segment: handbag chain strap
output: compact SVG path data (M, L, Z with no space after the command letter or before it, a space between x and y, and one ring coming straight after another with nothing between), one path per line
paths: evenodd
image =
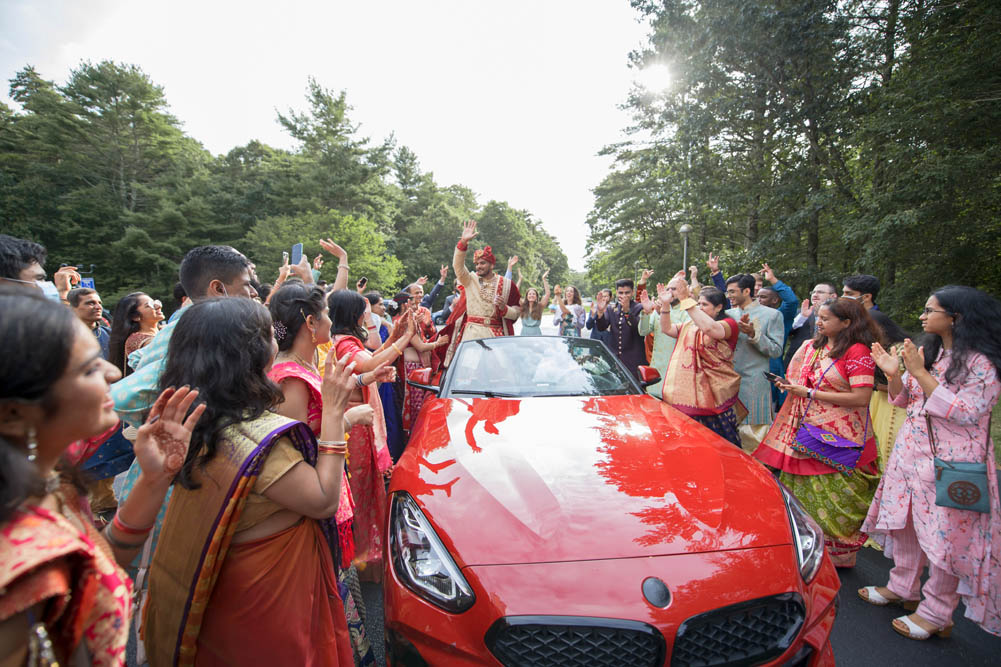
M934 458L938 458L936 443L931 415L926 410L925 417L928 429L928 436ZM992 412L989 416L988 426L985 439L985 453L984 462L987 463L989 459L991 425L992 423L993 415ZM950 462L942 460L947 466Z
M871 416L868 406L866 406L866 421L861 445L864 447L867 441L868 430ZM832 367L836 364L837 360L833 360L823 373L814 388L814 393L818 390L823 380ZM799 425L796 430L805 422L805 417L814 399L811 395L800 419ZM820 350L815 353L814 359L811 363L811 369L819 360Z

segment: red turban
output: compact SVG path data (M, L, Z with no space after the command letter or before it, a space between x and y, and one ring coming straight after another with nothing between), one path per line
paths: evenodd
M485 247L474 252L474 261L484 260L491 264L496 264L496 259L490 246L485 246Z

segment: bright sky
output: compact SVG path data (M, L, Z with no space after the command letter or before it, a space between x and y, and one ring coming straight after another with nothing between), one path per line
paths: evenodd
M276 121L276 110L304 110L308 76L334 91L345 90L361 135L378 142L394 133L399 144L409 146L438 183L468 185L483 203L494 198L531 212L560 241L574 268L584 268L585 218L593 203L592 190L609 170L610 160L596 156L601 146L621 140L630 117L616 107L624 101L636 73L627 66L627 53L643 45L646 30L626 0L387 0L376 2L240 1L0 0L0 73L6 81L28 63L44 77L62 84L81 61L111 60L138 65L164 89L174 115L182 121L185 131L217 155L256 138L274 147L293 147ZM4 85L2 99L12 105Z

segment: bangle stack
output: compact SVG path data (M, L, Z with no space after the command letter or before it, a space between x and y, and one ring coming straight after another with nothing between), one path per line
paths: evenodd
M156 523L144 528L139 528L129 525L120 519L120 509L114 516L110 525L114 530L105 529L104 535L108 542L113 546L122 549L134 549L140 547L145 542L147 537L154 527ZM127 542L116 537L114 533L126 538L142 538L137 542Z
M363 379L363 374L359 374L355 376L356 378L356 383L358 387L362 387L366 386Z
M339 455L344 456L347 452L347 440L336 440L332 441L322 440L317 440L317 446L318 454L324 455L326 454Z

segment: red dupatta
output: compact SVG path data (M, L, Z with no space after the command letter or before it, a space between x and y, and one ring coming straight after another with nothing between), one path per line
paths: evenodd
M388 448L385 418L377 386L366 386L361 387L363 400L373 408L373 422L372 427L374 434L375 460L380 473L384 473L392 467L392 459ZM365 355L361 358L366 359L371 357L371 353L363 347L362 343L357 337L343 334L335 336L334 353L339 360L348 354L348 363L357 360L359 354Z

